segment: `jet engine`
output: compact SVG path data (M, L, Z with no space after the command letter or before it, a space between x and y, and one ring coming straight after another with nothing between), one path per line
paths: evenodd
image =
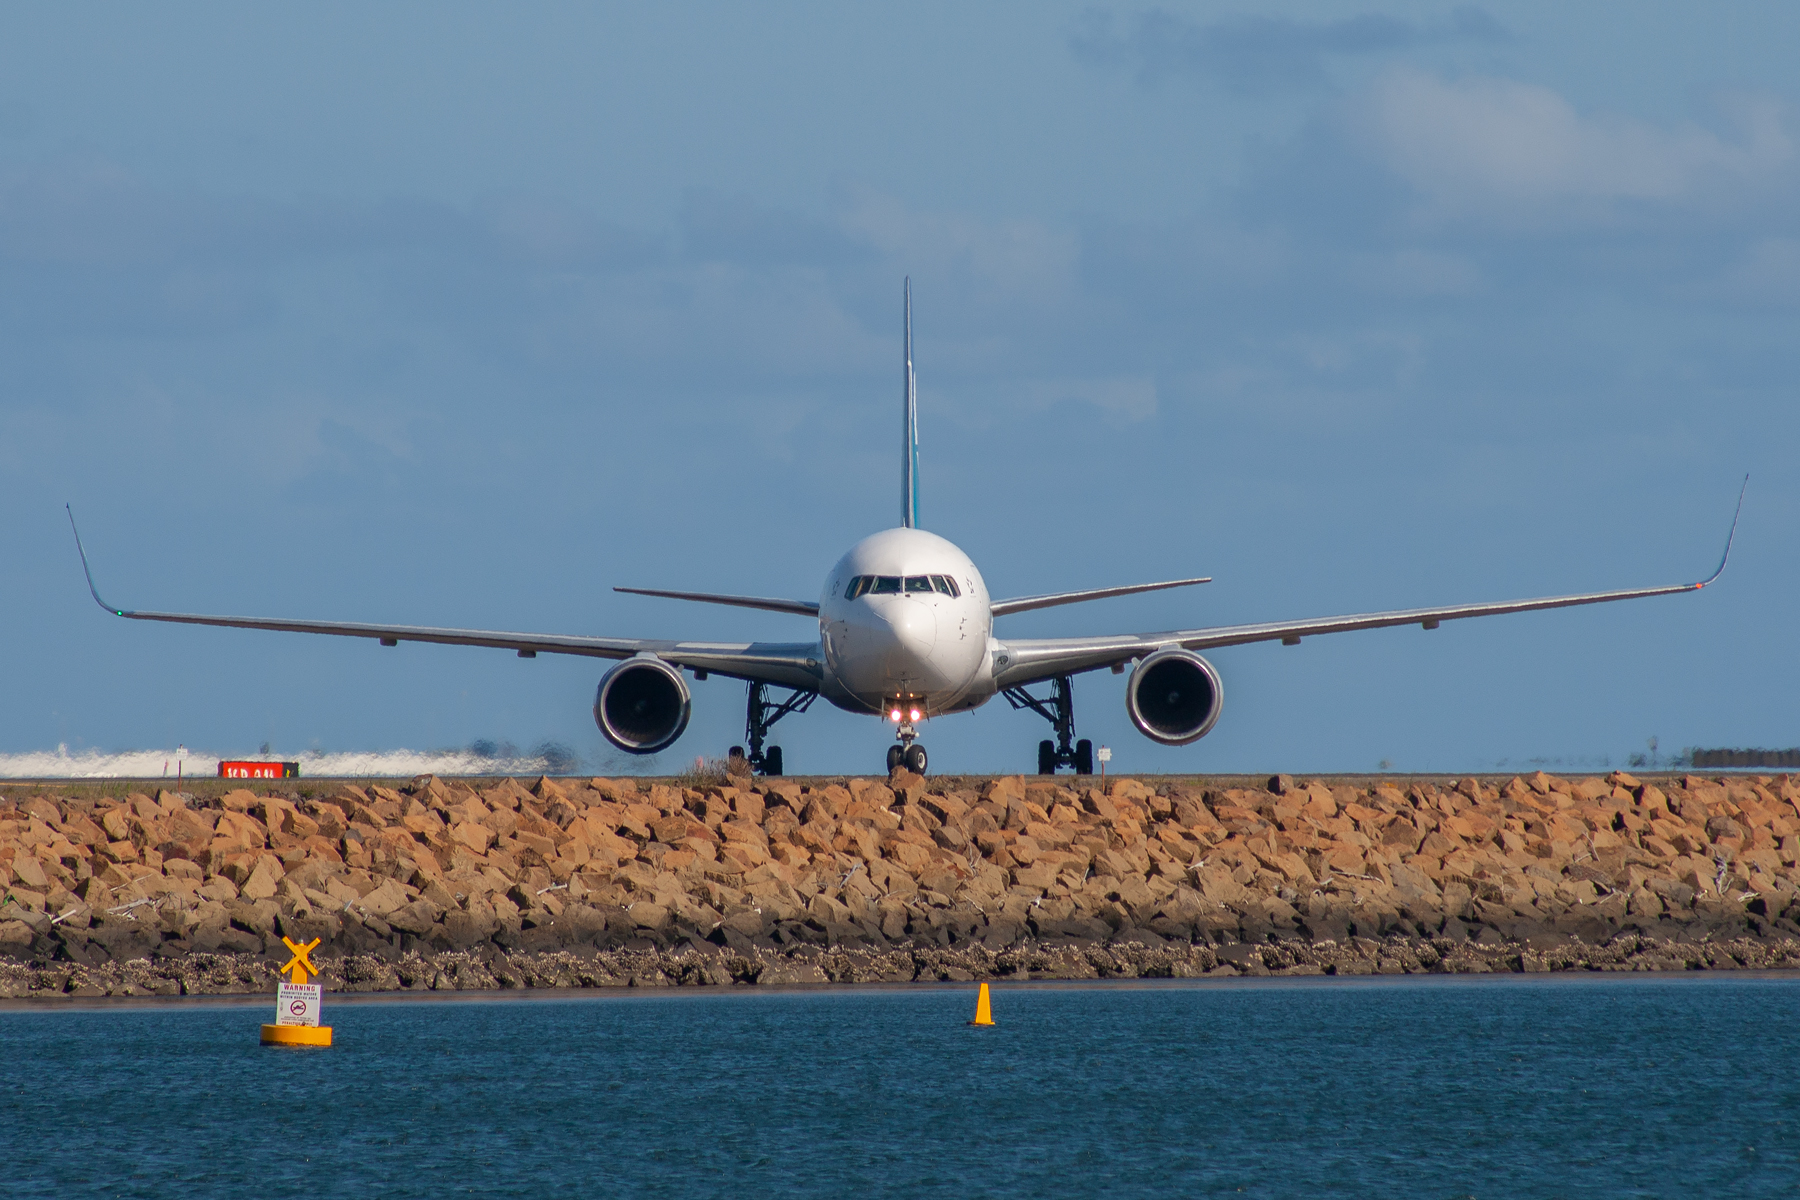
M594 709L595 723L610 742L630 754L655 754L673 744L683 734L691 716L691 694L678 668L651 656L632 657L607 673L598 687Z
M1205 736L1216 723L1222 708L1222 683L1213 665L1199 655L1185 649L1171 648L1157 651L1143 659L1133 671L1126 688L1126 703L1129 716L1142 733L1153 740L1166 745L1184 745Z

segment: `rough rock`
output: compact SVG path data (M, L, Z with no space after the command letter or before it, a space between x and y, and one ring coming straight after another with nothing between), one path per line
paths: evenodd
M886 780L745 779L683 787L685 781L420 779L403 788L328 783L255 792L242 788L70 797L47 785L0 785L0 954L15 994L124 994L119 989L257 990L281 935L319 937L347 987L598 986L1120 975L1789 966L1800 942L1800 787L1791 777L1515 778L1240 781L1071 777L921 778L902 771Z

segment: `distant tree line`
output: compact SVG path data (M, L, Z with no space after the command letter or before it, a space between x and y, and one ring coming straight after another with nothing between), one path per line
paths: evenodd
M1720 768L1778 768L1783 769L1800 768L1800 748L1776 750L1756 749L1696 749L1690 752L1692 766L1697 769Z

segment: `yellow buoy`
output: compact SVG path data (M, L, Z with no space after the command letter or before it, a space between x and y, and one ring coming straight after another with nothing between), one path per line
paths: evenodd
M994 1022L992 1018L991 1011L989 985L984 981L980 986L974 1019L969 1024L976 1026L993 1026Z
M329 1047L332 1043L332 1028L317 1024L321 995L320 985L308 983L309 975L316 978L318 974L308 955L320 944L318 937L303 945L284 936L283 941L293 954L280 970L291 975L291 979L278 985L278 1023L261 1025L261 1043L265 1045L310 1046Z

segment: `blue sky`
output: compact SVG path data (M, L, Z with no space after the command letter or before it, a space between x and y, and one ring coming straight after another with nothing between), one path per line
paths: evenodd
M1214 734L1185 750L1154 747L1129 728L1120 678L1090 674L1076 684L1082 733L1113 746L1124 771L1461 770L1618 763L1645 747L1800 744L1792 711L1797 320L1800 316L1800 129L1792 67L1800 9L1759 5L1033 5L664 5L597 14L587 6L313 6L294 14L219 5L15 7L0 14L0 471L6 636L0 640L0 751L188 745L223 752L565 743L594 771L671 770L741 738L742 685L700 683L687 737L651 763L612 752L588 714L602 663L108 621L86 598L61 506L73 501L108 598L136 607L650 636L798 638L804 621L612 594L614 583L815 597L826 569L854 539L896 521L899 281L914 279L925 524L971 552L998 596L1206 573L1209 587L1006 618L1001 636L1157 629L1696 580L1712 570L1743 474L1753 476L1733 565L1716 591L1625 605L1219 651L1228 707ZM1043 722L1000 704L929 728L935 770L1028 770ZM887 744L881 725L818 707L780 729L790 771L871 770Z

